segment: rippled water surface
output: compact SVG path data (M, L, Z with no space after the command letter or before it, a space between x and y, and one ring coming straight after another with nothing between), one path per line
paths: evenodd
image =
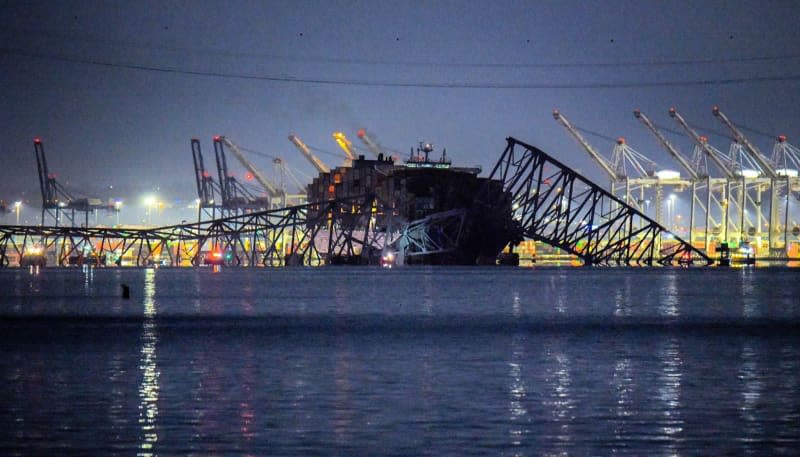
M336 267L312 269L226 269L216 273L209 269L45 269L33 276L26 270L0 270L0 383L0 455L645 455L799 455L800 444L800 271L785 269L588 269L432 268L381 269ZM130 285L131 299L120 298L121 284Z

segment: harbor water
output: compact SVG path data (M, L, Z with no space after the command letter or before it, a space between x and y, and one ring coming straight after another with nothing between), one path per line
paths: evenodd
M8 269L0 271L0 383L0 455L282 456L341 455L799 455L800 444L800 275L793 269L438 268L332 268L210 269ZM130 298L122 298L122 284L129 286Z

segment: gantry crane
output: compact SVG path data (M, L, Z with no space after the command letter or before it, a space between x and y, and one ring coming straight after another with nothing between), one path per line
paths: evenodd
M220 198L221 194L219 185L214 179L210 172L205 168L204 161L201 150L200 141L192 138L190 142L192 151L195 174L198 196L198 221L202 220L202 212L206 211L211 220L215 218L216 209L221 203Z
M346 153L347 159L345 162L345 166L351 166L352 162L356 157L353 151L353 147L351 142L347 138L344 133L340 132L334 132L332 136L341 149Z
M758 149L729 119L717 106L712 107L712 114L716 117L731 130L737 142L743 145L753 159L770 180L769 185L770 190L769 194L770 208L768 227L768 245L770 252L775 248L775 235L780 232L779 222L780 218L779 200L782 192L789 193L790 181L789 176L781 176L776 170L774 166ZM788 203L783 211L788 212ZM784 251L788 250L788 245L784 245ZM761 201L761 196L758 195L756 200ZM761 187L759 187L759 194L761 190ZM759 221L759 230L761 225Z
M120 211L118 206L104 205L99 198L77 198L58 181L55 174L49 171L47 164L43 142L39 138L35 138L34 143L42 200L42 225L45 226L45 217L48 213L53 219L55 227L59 225L62 213L74 227L75 221L75 212L84 212L84 226L89 227L88 215L100 209Z
M795 244L800 240L800 226L797 219L792 219L790 228L790 194L800 192L800 178L797 171L800 170L800 149L789 143L786 135L779 135L776 138L771 159L777 166L776 172L780 175L785 176L789 179L789 188L785 195L785 201L784 203L786 210L784 214L784 241L787 247L787 254L789 254L789 233L793 235Z
M798 170L800 170L800 149L789 143L786 135L780 135L775 138L771 160L776 166L776 173L781 176L798 177Z
M723 221L720 241L729 242L733 239L729 236L734 233L734 238L743 239L746 224L754 225L750 216L751 212L757 216L759 227L762 219L760 204L760 194L765 184L764 178L758 178L757 173L749 172L747 166L756 166L747 155L738 155L738 160L735 152L739 144L735 142L731 147L731 151L727 155L710 144L705 136L700 136L674 108L669 108L669 115L675 120L702 151L716 166L724 175L723 179L715 178L709 179L710 193L707 202L710 214L712 203L719 208ZM757 195L754 199L750 191ZM731 212L731 206L736 207Z
M702 177L696 168L666 139L666 138L653 124L647 116L638 109L634 110L634 111L634 116L641 121L656 138L668 153L678 162L691 178L691 180L696 181Z
M617 195L619 185L625 188L623 199L627 204L635 207L645 214L649 208L650 200L645 198L645 188L654 187L656 191L655 199L656 221L662 224L661 209L663 197L662 188L656 173L656 163L628 146L625 139L621 137L616 140L611 162L597 151L580 133L559 110L553 110L553 116L582 147L609 177L612 194ZM629 164L639 176L629 176L628 171ZM634 195L638 190L638 195Z
M707 251L708 229L710 222L710 213L708 210L708 201L705 206L698 198L698 189L702 178L708 176L702 176L699 170L674 146L667 139L641 110L637 109L634 112L634 116L641 121L656 138L662 146L681 166L689 175L692 189L691 198L689 224L689 243L693 242L695 212L696 206L702 207L706 216L705 227L705 248ZM707 182L702 184L709 193L711 187Z
M330 173L330 168L326 165L317 157L312 153L308 147L298 136L294 134L290 134L288 138L319 173Z
M285 191L280 189L267 179L245 156L237 145L232 142L229 138L222 136L221 139L224 144L229 148L236 158L253 176L259 184L263 187L267 194L272 199L276 199L285 198Z
M225 216L235 215L244 210L254 210L269 209L272 204L272 196L264 197L256 196L237 181L234 175L229 172L225 152L225 146L232 144L221 136L215 136L213 139L218 172L221 201L220 208Z
M732 132L737 142L743 145L748 152L767 176L773 179L777 178L780 176L776 171L773 165L749 140L729 119L724 113L720 111L719 107L715 106L711 109L714 116L721 120Z
M553 115L554 119L567 129L568 133L573 136L584 149L609 177L613 187L613 183L624 180L624 176L619 175L614 165L604 157L590 144L583 137L572 125L559 110L554 110Z

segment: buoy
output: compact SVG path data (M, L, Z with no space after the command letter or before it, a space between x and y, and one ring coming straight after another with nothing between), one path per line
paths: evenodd
M123 284L121 285L122 291L122 298L125 299L129 299L130 297L130 289L128 285L127 284Z

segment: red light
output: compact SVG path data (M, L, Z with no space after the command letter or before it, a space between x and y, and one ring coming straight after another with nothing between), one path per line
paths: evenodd
M218 135L213 137L213 141L220 141L221 137L221 136Z
M358 130L357 135L359 138L363 138L365 135L365 129L362 128Z
M245 179L248 181L252 181L254 178L253 174L248 172L248 173L245 174Z
M206 178L210 177L210 173L207 171L203 171L202 174L203 177Z
M787 141L787 136L785 135L781 135L777 137L778 141L782 143Z
M619 145L625 144L626 141L624 137L619 137L617 140L617 144L621 144Z
M700 136L699 138L701 143L707 143L708 139L706 136Z
M37 137L37 138L34 139L34 143L39 144L41 143L41 139Z

